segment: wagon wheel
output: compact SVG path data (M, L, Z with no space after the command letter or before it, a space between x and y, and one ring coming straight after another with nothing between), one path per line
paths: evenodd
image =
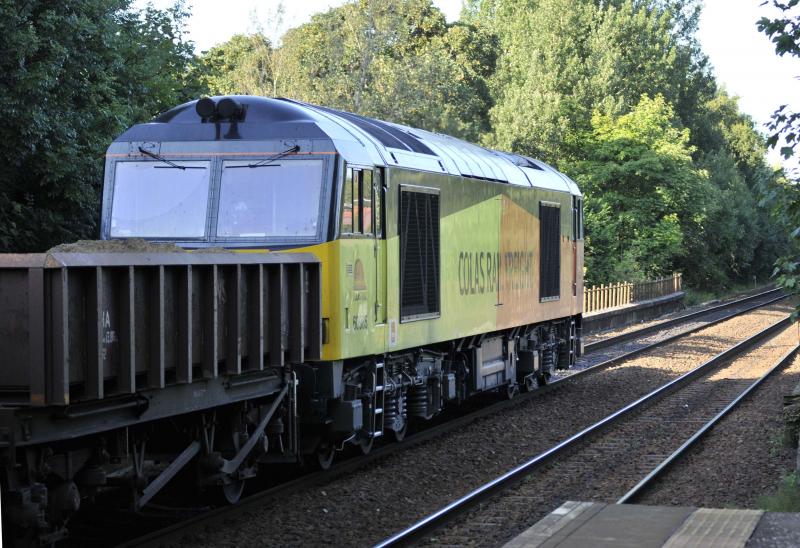
M333 443L323 442L318 447L316 451L317 463L321 470L328 470L331 466L334 460L335 454L335 446Z
M245 485L245 480L237 480L230 483L224 483L221 488L222 494L227 503L234 504L239 501L243 493Z
M240 499L244 490L246 480L236 478L233 476L225 476L220 489L222 496L228 504L236 504ZM231 443L235 455L246 441L246 437L243 437L242 433L236 430L231 431Z

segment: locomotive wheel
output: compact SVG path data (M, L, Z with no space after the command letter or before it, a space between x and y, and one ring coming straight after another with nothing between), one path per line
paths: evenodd
M408 420L406 420L401 430L397 431L393 430L392 431L395 441L399 443L403 441L407 433L408 429Z
M331 466L334 460L335 452L335 446L331 443L324 443L319 445L316 451L317 462L321 470L328 470Z
M548 385L551 377L551 373L547 372L546 373L542 373L538 375L537 376L538 386L544 386Z
M374 443L374 437L370 436L365 436L360 439L358 443L360 449L362 454L366 455L370 453L373 447Z
M537 389L540 385L540 380L538 375L531 374L531 375L525 377L524 382L522 385L522 390L525 392L531 392Z

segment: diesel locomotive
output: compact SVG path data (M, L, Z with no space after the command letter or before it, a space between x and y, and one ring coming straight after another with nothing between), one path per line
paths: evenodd
M572 179L537 159L488 149L444 135L291 100L245 96L203 98L176 107L119 135L106 152L100 239L172 244L189 252L164 253L160 247L122 253L80 251L0 257L0 342L6 362L0 375L0 456L3 462L3 521L18 537L58 540L71 516L85 501L117 492L138 510L179 474L233 502L240 497L245 480L272 462L313 462L325 469L348 443L367 453L382 435L402 441L410 423L428 420L448 406L489 390L508 397L546 382L556 368L569 368L580 354L583 283L582 195Z

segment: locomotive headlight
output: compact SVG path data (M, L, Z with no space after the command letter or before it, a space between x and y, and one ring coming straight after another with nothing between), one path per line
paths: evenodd
M212 98L207 97L201 99L197 101L196 106L196 111L198 115L202 118L206 119L214 117L217 110L217 105Z

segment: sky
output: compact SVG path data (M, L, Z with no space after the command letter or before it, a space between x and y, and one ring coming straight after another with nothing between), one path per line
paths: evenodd
M800 111L800 59L777 56L768 38L757 30L755 23L761 16L775 14L766 6L761 6L762 0L706 0L700 23L699 38L703 49L709 56L718 80L731 94L739 97L741 110L752 116L761 129L776 108L786 103ZM285 30L308 21L312 14L343 4L345 0L226 0L223 4L216 0L188 0L192 14L187 27L190 39L194 41L197 51L203 51L237 33L247 33L261 30L273 39L279 38ZM461 0L433 0L434 4L442 10L449 21L458 20L461 8ZM157 8L169 7L173 0L150 0ZM771 163L780 161L777 152L773 151L769 156ZM284 13L280 20L275 16L279 5L283 5ZM133 5L141 7L147 0L135 0Z

